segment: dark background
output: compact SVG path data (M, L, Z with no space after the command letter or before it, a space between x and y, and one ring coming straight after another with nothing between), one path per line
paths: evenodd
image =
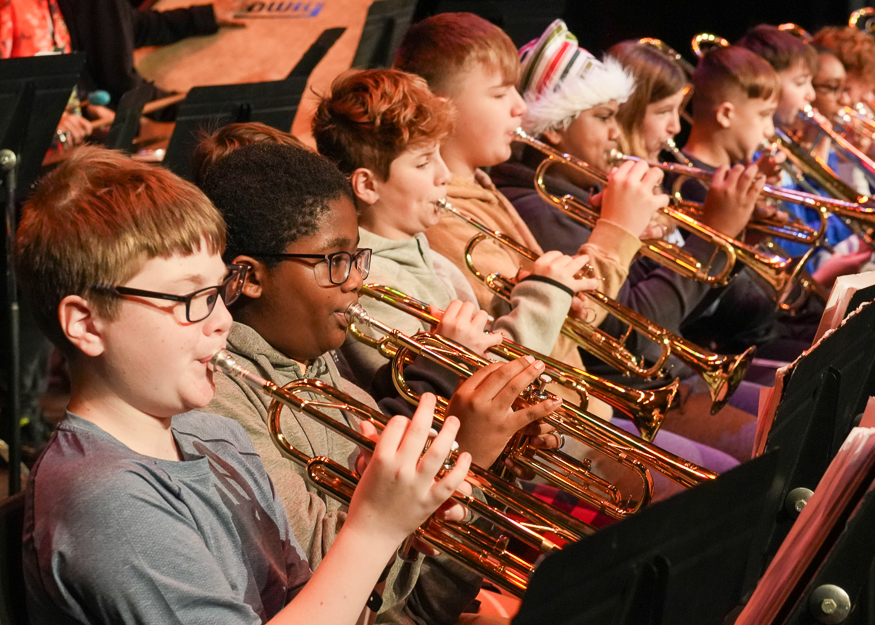
M764 23L776 25L793 21L813 34L821 27L827 25L846 25L851 12L865 5L865 0L798 0L788 1L766 0L733 0L721 2L714 0L657 0L604 0L595 2L590 0L419 0L416 19L439 12L456 11L471 11L501 26L519 46L538 36L554 18L562 16L583 47L599 56L613 44L626 39L652 37L661 39L687 58L693 60L690 43L694 35L704 32L715 34L734 42L751 26Z

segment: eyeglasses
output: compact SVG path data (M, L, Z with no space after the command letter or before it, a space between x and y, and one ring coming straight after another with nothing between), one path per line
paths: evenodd
M116 296L131 296L153 298L185 303L185 320L190 323L195 323L207 318L213 310L220 296L227 306L231 304L237 299L241 293L248 267L244 265L228 265L229 275L218 285L200 289L187 295L176 295L156 292L121 286L93 285L94 289Z
M348 280L353 266L355 266L361 276L362 280L366 279L369 273L372 252L371 248L362 248L353 254L343 251L325 255L315 254L258 253L248 253L244 255L256 257L275 258L282 260L305 259L313 259L328 264L330 282L334 285L342 285Z
M849 88L842 84L814 84L813 88L824 95L831 96L835 96L849 92Z

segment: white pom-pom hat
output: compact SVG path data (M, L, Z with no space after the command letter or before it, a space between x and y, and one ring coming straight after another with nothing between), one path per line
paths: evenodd
M634 77L625 70L620 62L608 55L601 62L587 51L577 45L577 38L570 32L563 21L556 19L538 39L530 42L520 49L520 55L522 68L519 90L526 102L528 109L521 124L525 131L535 136L554 128L566 128L581 112L612 100L622 103L628 99L634 90Z

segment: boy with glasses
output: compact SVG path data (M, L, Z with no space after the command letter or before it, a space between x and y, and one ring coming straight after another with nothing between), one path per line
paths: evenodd
M319 570L312 574L263 465L241 428L231 420L200 412L215 393L211 359L223 347L232 321L222 300L234 302L243 283L242 269L221 262L226 232L220 215L199 190L167 171L94 147L76 151L40 182L24 210L15 250L17 267L39 323L70 361L72 391L67 413L30 475L26 497L23 557L30 619L36 623L168 623L279 624L308 622L355 623L386 563L401 542L460 486L471 459L462 453L454 469L439 481L434 478L451 447L458 421L451 418L420 460L432 417L428 399L410 427L404 417L389 422L353 497L345 528ZM460 520L461 509L445 513Z
M357 216L348 180L325 157L290 145L265 144L237 147L211 165L203 174L203 189L222 213L228 226L227 261L249 267L240 299L231 309L234 319L227 346L241 364L280 386L304 378L317 379L376 409L376 403L362 390L339 374L334 353L346 339L348 324L345 311L358 301L358 291L369 272L370 250L360 248ZM337 532L346 519L346 509L305 482L301 468L276 450L267 429L268 400L239 381L220 377L210 410L240 421L260 454L311 565L316 568L333 547ZM465 422L465 432L459 440L460 449L496 457L514 432L548 413L549 405L512 413L510 405L524 387L538 377L540 363L521 359L475 375L454 392L449 411ZM480 578L443 557L397 561L390 568L383 593L382 622L454 622L479 591ZM357 454L356 446L306 415L284 409L280 420L284 436L295 448L310 456L324 456L347 466ZM325 410L326 414L344 424L357 427L356 417L337 410ZM497 426L483 427L486 417L501 420Z

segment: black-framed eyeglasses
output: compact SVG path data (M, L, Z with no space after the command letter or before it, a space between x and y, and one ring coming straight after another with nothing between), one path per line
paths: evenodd
M831 96L837 96L849 92L849 88L842 84L812 84L813 88L824 95Z
M150 291L122 286L92 285L97 290L117 296L131 296L161 299L185 304L185 320L191 323L195 323L207 318L212 312L219 297L228 305L234 302L239 296L242 290L248 266L244 265L228 265L229 275L218 285L203 288L186 295L176 295Z
M353 266L355 266L361 276L362 280L366 279L369 273L372 252L371 248L360 248L353 254L343 251L327 254L297 254L275 253L246 253L245 255L256 257L273 258L282 260L305 259L312 259L327 263L329 270L329 280L334 285L342 285L348 280Z

